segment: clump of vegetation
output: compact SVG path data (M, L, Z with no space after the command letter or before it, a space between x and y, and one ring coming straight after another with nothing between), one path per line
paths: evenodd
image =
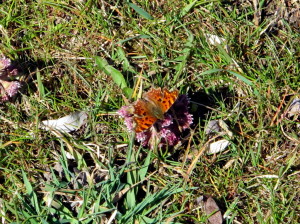
M38 1L4 1L0 7L1 61L0 86L0 215L2 223L38 222L53 223L283 223L299 223L299 136L299 54L300 50L299 19L299 3L295 1L193 1ZM178 95L186 95L189 99L188 113L193 115L193 123L181 128L174 144L164 141L164 147L137 142L134 130L129 132L123 120L116 112L125 105L129 106L152 87L159 87L178 91ZM179 118L170 111L174 126ZM160 111L154 120L164 118ZM22 74L21 78L14 75Z

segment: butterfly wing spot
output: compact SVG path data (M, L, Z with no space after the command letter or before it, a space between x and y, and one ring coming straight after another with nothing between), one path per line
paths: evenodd
M146 116L144 117L140 117L142 118L136 117L134 118L135 124L136 122L136 126L135 131L138 132L136 133L141 132L148 129L149 128L154 124L157 119L153 117Z

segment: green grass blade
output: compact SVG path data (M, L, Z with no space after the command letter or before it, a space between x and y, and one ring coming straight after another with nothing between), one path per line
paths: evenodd
M44 99L45 95L45 91L44 86L41 79L41 74L39 70L38 69L36 73L37 81L38 86L37 84L38 87L40 100L41 99Z
M211 74L223 71L223 69L211 69L209 70L208 70L204 72L201 73L200 76L208 75Z
M126 201L128 208L132 208L136 206L136 187L131 188L126 194ZM130 185L128 186L132 186L139 181L137 178L137 172L134 168L133 170L127 173L127 183ZM132 149L132 153L129 153L127 158L127 162L128 160L130 164L132 161L133 163L137 162L135 160L135 154ZM133 142L134 142L133 138L132 141Z
M143 180L146 176L148 170L149 164L150 166L151 156L151 152L149 152L146 158L142 168L138 171L138 173L140 180Z
M193 8L195 4L198 0L196 0L192 2L187 5L182 9L180 13L180 17L184 17L187 13L189 13L192 8Z
M177 58L180 59L180 62L176 65L175 70L177 71L174 77L174 82L176 82L182 73L184 69L191 51L193 45L194 37L191 33L187 33L189 34L186 44L185 42L185 47L182 52L184 54L181 56Z
M149 20L153 20L153 17L151 15L141 8L133 3L128 3L129 6L133 9L140 15L145 18Z
M235 72L228 70L223 70L235 76L242 81L250 86L253 86L253 83L250 79L250 77L247 77Z
M132 37L127 38L116 43L118 44L122 44L126 42L134 39L143 38L148 39L146 38L151 38L151 36L143 34L139 35Z
M233 71L222 69L212 69L201 73L200 76L207 75L219 72L226 72L231 74L235 76L242 81L250 86L253 86L253 82L250 79L254 80L250 77L244 76L240 74Z
M31 204L35 209L38 215L40 213L40 209L38 201L37 196L34 191L33 188L24 171L22 169L22 172L23 178L27 193L30 198Z
M169 197L170 195L184 191L183 190L183 188L177 188L178 186L173 185L175 186L165 188L160 191L153 194L149 194L145 199L134 207L129 210L122 218L120 221L122 223L126 223L132 219L134 217L139 214L142 215L146 215L150 213L152 211L159 206L161 201Z
M129 190L126 194L126 203L128 207L128 208L132 208L136 206L136 187L133 187L133 188ZM130 186L134 185L136 181L136 174L135 172L137 171L132 171L127 173L127 181L129 185Z

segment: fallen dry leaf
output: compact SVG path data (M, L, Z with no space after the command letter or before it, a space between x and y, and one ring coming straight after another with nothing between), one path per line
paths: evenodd
M296 115L300 115L300 99L298 98L294 98L289 107L287 112L289 117Z
M204 212L208 217L208 219L209 223L214 224L222 224L223 220L223 217L219 207L218 206L214 199L210 196L201 196L197 198L196 201L202 208Z
M210 144L209 144L207 152L208 155L218 153L224 151L230 143L228 140L224 139L217 141Z
M50 130L54 129L59 131L61 132L68 133L78 129L84 124L86 123L87 117L87 113L83 111L79 111L81 112L77 112L71 113L71 114L55 120L48 120L42 121L42 125L41 128L46 130Z

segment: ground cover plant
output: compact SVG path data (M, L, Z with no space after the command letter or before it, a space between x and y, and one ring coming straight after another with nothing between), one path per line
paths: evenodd
M9 0L1 1L0 10L0 171L0 216L3 223L300 223L299 197L300 163L299 157L300 127L299 123L300 99L299 93L300 19L299 2L291 0L254 1L193 1L189 0L167 1L36 1ZM181 128L174 145L166 140L163 145L156 144L143 144L135 130L128 130L123 117L117 113L124 106L130 105L152 88L171 90L174 96L188 96L188 113L192 115L192 125ZM175 110L173 124L178 121ZM151 125L152 130L156 131L158 125ZM64 124L58 128L57 119Z

